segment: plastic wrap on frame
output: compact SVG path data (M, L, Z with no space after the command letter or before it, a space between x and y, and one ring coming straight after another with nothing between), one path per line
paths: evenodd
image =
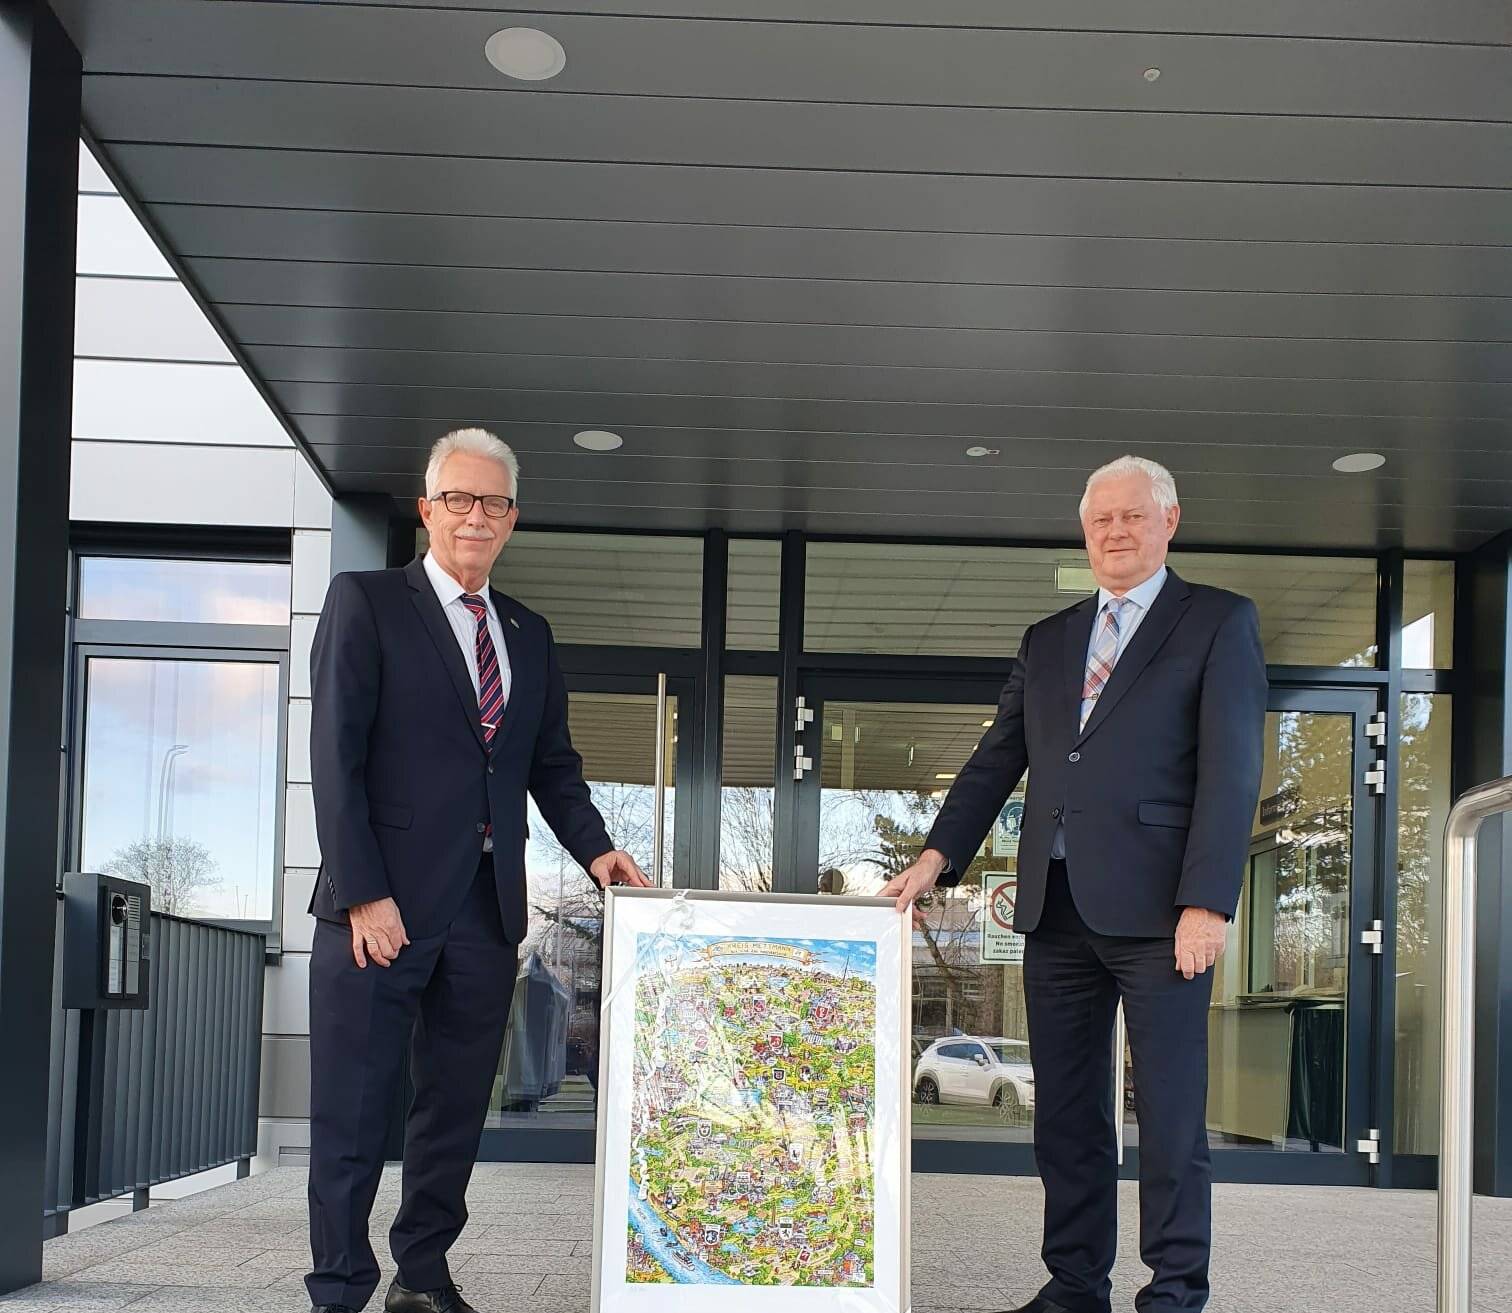
M846 1313L904 1313L907 1307L908 1131L905 1007L908 976L906 919L876 900L656 892L614 896L606 934L594 1275L595 1313L822 1309Z

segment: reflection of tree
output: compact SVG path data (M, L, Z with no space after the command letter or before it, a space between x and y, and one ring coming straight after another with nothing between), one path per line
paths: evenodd
M773 789L744 786L726 786L721 791L720 842L720 887L751 892L768 892L772 886L773 847L775 794Z
M864 865L878 873L874 883L852 869L846 892L871 892L916 861L938 808L936 801L928 791L863 791L832 795L869 817L868 836L845 852L850 835L843 833L827 839L826 846L838 852L834 864L843 868ZM955 889L943 892L918 932L947 992L947 1025L960 1026L969 1020L966 992L981 964L972 961L969 952L977 926L984 872L990 864L984 855L973 859ZM970 1022L973 1029L982 1029L983 1017Z
M167 837L159 839L141 839L116 852L104 864L104 872L150 885L154 909L171 915L188 916L204 911L198 896L201 892L218 888L221 883L215 877L216 863L209 850L199 843L186 838Z

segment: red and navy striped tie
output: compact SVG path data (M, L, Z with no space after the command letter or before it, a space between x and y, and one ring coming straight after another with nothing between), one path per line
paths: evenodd
M465 593L460 599L472 615L476 623L476 659L479 681L479 711L486 744L491 744L500 724L504 707L502 680L497 653L489 629L486 603L482 597Z

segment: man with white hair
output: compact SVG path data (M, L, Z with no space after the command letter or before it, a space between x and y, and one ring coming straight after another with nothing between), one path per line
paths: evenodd
M562 844L599 884L647 884L631 855L613 848L568 733L567 694L549 626L541 617L489 585L490 571L518 521L518 462L508 446L483 429L447 433L432 449L418 506L430 540L429 553L401 569L343 573L332 580L312 650L311 762L321 866L310 910L318 917L310 966L311 1131L309 1197L313 1267L305 1281L315 1310L360 1311L376 1288L380 1273L367 1233L406 1047L415 1091L406 1122L401 1203L389 1236L398 1273L385 1298L386 1313L474 1313L451 1279L446 1256L466 1222L465 1196L498 1066L527 919L525 861L527 792Z
M1023 980L1036 1083L1034 1144L1046 1198L1042 1255L1051 1279L1018 1313L1107 1313L1117 1238L1112 1036L1117 1003L1124 1004L1133 1064L1139 1143L1140 1250L1153 1275L1134 1301L1141 1313L1196 1313L1207 1303L1211 1228L1210 1167L1206 1127L1207 1021L1212 975L1240 894L1261 776L1267 683L1255 605L1242 595L1184 582L1165 563L1181 513L1172 476L1152 461L1124 456L1092 474L1081 502L1081 521L1098 595L1029 627L990 728L949 791L919 859L884 888L903 910L934 886L956 883L1026 770L1029 774L1019 847L1015 929L1026 936Z

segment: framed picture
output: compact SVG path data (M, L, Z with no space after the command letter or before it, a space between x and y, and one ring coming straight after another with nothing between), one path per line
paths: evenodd
M787 1313L804 1310L904 1313L908 1306L911 923L887 899L615 888L606 895L592 1306L594 1313Z

